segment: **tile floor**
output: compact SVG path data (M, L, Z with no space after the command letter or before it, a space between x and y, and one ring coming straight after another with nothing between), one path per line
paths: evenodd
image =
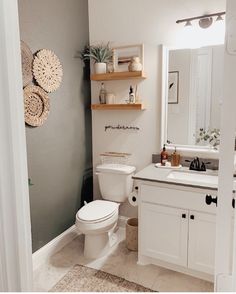
M54 255L49 261L38 268L34 273L34 287L35 291L46 292L50 290L75 264L81 264L92 268L99 269L104 271L124 278L130 281L135 282L156 291L165 292L186 292L213 292L213 284L205 281L182 274L156 266L152 265L145 266L137 265L137 253L129 251L125 246L125 230L121 227L117 232L119 242L113 248L109 255L94 261L89 260L84 258L83 253L83 236L79 236Z

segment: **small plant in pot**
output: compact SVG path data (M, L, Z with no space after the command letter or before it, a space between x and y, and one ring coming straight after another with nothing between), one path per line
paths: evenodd
M113 52L108 43L107 45L99 44L101 45L94 46L96 45L90 46L89 53L85 54L84 53L84 57L88 59L92 59L95 63L94 64L95 73L98 74L106 73L107 63L111 61L112 59Z

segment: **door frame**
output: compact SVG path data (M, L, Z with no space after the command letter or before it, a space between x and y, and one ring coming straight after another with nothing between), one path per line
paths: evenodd
M0 72L0 150L1 154L0 181L0 291L10 291L15 292L32 290L32 258L30 212L29 199L28 180L26 146L25 133L21 70L20 43L17 0L0 0L0 61L1 65ZM219 180L216 253L216 291L222 290L222 284L219 278L224 275L228 276L232 274L229 267L230 261L230 247L232 243L229 237L229 217L227 213L232 210L231 204L233 183L232 178L233 169L235 122L236 99L232 86L235 82L235 77L232 73L232 68L236 69L236 55L231 55L225 52L225 97L222 112L220 161ZM235 0L227 0L227 12L226 23L228 23L231 17L236 14L236 5Z
M0 291L7 292L32 291L32 254L30 213L27 164L26 143L24 117L21 65L20 43L18 9L18 5L17 0L0 0L0 7L0 106L0 152L1 156L0 175L0 277Z
M229 29L231 24L231 20L236 17L236 0L227 0L226 13L226 30L224 64L224 97L221 114L221 138L219 164L218 202L216 224L216 240L215 263L215 291L221 292L232 291L236 291L236 286L234 282L236 279L236 270L234 269L236 265L236 226L235 228L234 237L235 241L232 240L232 200L234 164L235 132L236 121L235 116L236 102L234 84L235 86L236 64L236 53L229 52L229 35L230 37ZM235 31L235 22L233 34L235 39L236 30ZM233 272L231 267L232 261L232 255L233 257Z

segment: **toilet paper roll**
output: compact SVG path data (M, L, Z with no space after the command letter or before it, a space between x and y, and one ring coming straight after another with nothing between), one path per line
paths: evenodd
M136 206L138 206L138 195L137 191L133 191L132 194L131 192L128 198L128 200L129 204L135 207Z

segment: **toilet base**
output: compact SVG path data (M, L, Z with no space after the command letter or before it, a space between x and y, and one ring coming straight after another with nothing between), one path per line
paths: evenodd
M104 256L109 253L110 249L117 243L117 237L115 233L113 233L113 229L112 231L98 234L85 235L84 248L84 256L89 259L95 259L100 258Z

